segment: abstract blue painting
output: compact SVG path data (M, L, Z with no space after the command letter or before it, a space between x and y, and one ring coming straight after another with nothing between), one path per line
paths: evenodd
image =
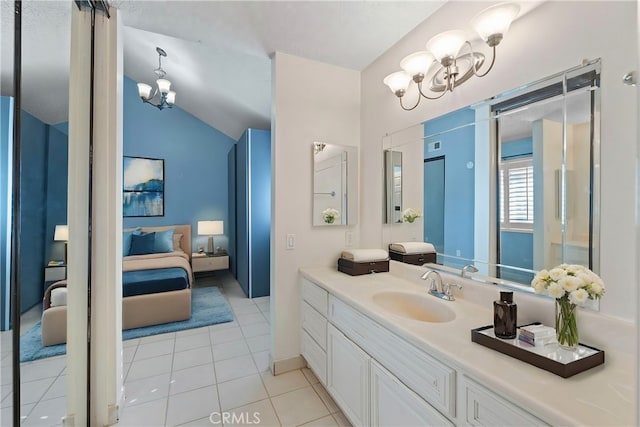
M164 216L164 160L158 159L124 156L123 161L123 217L139 217Z

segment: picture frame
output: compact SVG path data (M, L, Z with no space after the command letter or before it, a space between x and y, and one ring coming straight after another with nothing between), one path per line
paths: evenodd
M164 159L159 159L143 157L139 157L123 156L123 217L157 217L164 216Z

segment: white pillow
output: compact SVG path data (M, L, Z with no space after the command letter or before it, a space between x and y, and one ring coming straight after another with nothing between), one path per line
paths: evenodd
M50 300L50 307L59 306L67 306L67 287L59 287L61 288L56 288L51 291Z

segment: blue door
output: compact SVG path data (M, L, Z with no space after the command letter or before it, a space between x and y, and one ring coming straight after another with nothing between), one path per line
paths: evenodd
M445 161L444 156L424 160L424 241L434 245L438 253L444 253L444 236L445 222L444 214L445 192Z

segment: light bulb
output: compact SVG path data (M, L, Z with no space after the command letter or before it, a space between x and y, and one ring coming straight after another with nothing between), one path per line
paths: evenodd
M466 35L464 31L460 30L450 30L438 34L429 40L426 45L427 50L431 52L434 55L435 59L441 63L446 62L448 58L455 58L463 44L466 42Z

